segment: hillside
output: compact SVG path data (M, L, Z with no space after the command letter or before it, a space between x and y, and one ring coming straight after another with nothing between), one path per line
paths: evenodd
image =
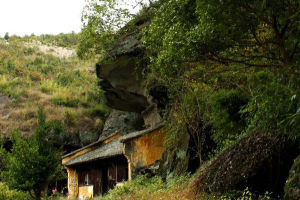
M137 1L133 9L140 8L139 13L132 14L128 3L107 0L101 1L87 0L82 15L82 29L80 33L18 37L6 35L5 39L0 39L0 135L9 138L9 142L0 137L0 187L7 191L0 193L0 199L17 200L85 199L106 200L300 200L300 2L293 0L257 0L249 1L223 0L178 0L174 1L158 0L151 1L145 0Z
M0 90L1 94L0 129L1 134L8 136L10 131L18 128L24 135L31 135L37 123L37 111L38 107L42 107L47 113L49 120L56 120L62 122L66 128L66 134L77 135L81 132L90 132L95 135L96 139L103 127L103 120L107 115L108 111L101 97L101 92L97 85L96 77L94 71L94 60L79 60L76 56L74 46L66 42L65 47L55 46L51 42L47 43L39 38L34 37L32 38L12 38L8 41L1 39L0 44ZM80 145L80 142L72 141L76 145Z

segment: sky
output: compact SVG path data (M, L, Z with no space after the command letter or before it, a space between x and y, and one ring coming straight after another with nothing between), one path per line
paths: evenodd
M83 7L85 4L85 0L0 0L0 35L2 38L7 31L11 35L20 35L18 36L30 35L33 33L36 35L45 34L71 33L72 31L79 32L81 28L81 14Z

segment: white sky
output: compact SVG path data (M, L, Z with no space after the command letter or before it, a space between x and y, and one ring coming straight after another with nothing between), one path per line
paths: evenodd
M68 33L72 31L79 32L81 28L81 14L83 7L85 3L85 0L0 0L0 36L3 37L6 32L9 32L9 36L15 34L20 36L29 35L33 33L36 35L45 34L49 34Z

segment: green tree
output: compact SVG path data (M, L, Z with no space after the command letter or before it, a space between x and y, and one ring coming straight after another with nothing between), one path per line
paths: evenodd
M12 132L11 137L13 145L11 152L6 152L2 148L1 153L4 157L6 170L1 173L4 182L11 188L30 192L32 197L38 200L42 198L42 192L46 189L49 182L54 179L56 174L58 174L61 169L60 162L60 154L58 149L53 146L53 139L55 135L62 131L62 126L59 126L58 123L46 122L46 116L43 110L41 108L38 113L38 126L33 135L27 138L22 137L19 131Z
M152 2L149 0L134 0L130 1L110 0L87 0L86 5L83 10L82 15L82 23L83 27L79 36L77 48L77 53L80 58L85 58L95 54L103 54L105 50L107 50L113 42L118 31L129 21L134 17L138 10L150 4Z
M9 40L9 34L10 33L6 32L4 38L5 40Z
M162 5L154 10L155 16L151 23L150 27L145 32L145 43L149 50L152 62L152 69L168 76L176 74L176 72L182 72L186 63L199 62L206 60L216 61L223 64L227 64L234 63L244 65L248 67L268 67L287 68L287 64L299 62L300 14L299 10L300 6L299 1L295 0L285 0L281 1L273 0L227 0L223 1L217 0L181 0L177 1L160 1Z

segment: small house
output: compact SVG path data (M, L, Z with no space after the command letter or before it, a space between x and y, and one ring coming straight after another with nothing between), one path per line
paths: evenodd
M130 181L142 170L150 167L156 164L161 158L165 150L163 143L164 141L165 134L161 125L159 126L141 131L131 133L123 136L122 133L116 132L106 137L100 137L98 141L68 154L62 157L62 163L68 174L68 184L69 198L90 198L103 195L109 190L113 188L120 182L129 180Z

